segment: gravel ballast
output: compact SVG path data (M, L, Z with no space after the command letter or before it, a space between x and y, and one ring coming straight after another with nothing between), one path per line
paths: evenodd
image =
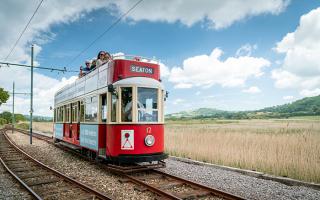
M13 200L32 199L32 197L16 180L9 174L1 163L0 164L0 199Z
M182 162L172 158L166 159L167 167L161 170L170 174L182 177L199 183L237 195L243 197L247 199L263 199L267 200L274 199L276 200L281 199L290 199L294 200L298 199L304 200L308 199L313 200L320 200L320 191L310 188L299 186L288 186L284 184L270 180L266 180L244 175L239 173L207 166Z
M170 174L178 176L218 189L249 199L315 199L320 199L320 191L311 188L300 186L289 186L275 181L267 180L245 175L240 173L210 166L182 162L176 159L170 158L166 160L167 167L161 170ZM72 177L101 191L112 195L117 199L154 199L155 197L151 192L141 192L134 189L134 184L128 183L120 183L119 180L121 178L106 171L93 164L61 150L43 141L35 139L33 145L29 145L29 137L20 133L16 133L12 134L8 132L9 136L26 151L36 158L48 165Z
M154 199L155 195L150 192L141 192L134 189L135 185L131 183L120 183L119 180L121 177L112 174L104 169L101 168L95 164L77 157L43 141L35 138L33 139L33 143L31 146L29 143L29 136L16 132L13 134L7 130L7 135L18 145L25 151L32 156L47 165L81 182L115 198L116 199Z

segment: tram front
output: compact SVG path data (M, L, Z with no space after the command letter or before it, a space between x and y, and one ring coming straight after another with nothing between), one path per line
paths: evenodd
M145 162L157 161L165 159L168 155L164 153L164 114L163 110L164 106L165 92L160 79L160 73L159 64L148 62L143 62L139 60L125 59L117 59L113 61L108 77L110 84L108 85L109 105L109 122L107 125L106 150L107 158L122 163Z

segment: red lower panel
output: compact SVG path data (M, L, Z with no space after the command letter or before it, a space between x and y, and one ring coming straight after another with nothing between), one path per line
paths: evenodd
M64 132L63 136L69 138L70 132L70 124L68 123L64 123Z
M98 133L99 131L98 138L98 146L99 150L101 148L106 148L106 124L99 124Z
M69 143L75 144L76 145L80 145L80 141L79 138L80 134L79 129L79 125L80 124L76 123L71 124L68 123L64 124L64 135L63 140Z
M130 154L134 155L139 154L145 154L160 153L164 152L164 128L162 124L160 125L107 125L107 156L117 156L122 154L126 154L126 155ZM125 150L122 148L123 144L121 144L122 134L121 135L122 130L133 131L134 135L133 142L134 140L133 148L129 150ZM148 135L153 135L155 138L155 144L151 147L145 145L145 137Z

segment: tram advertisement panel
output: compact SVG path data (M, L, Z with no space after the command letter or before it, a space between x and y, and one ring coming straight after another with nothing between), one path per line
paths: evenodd
M80 145L87 148L98 151L98 125L85 124L81 124L80 127Z
M54 126L54 130L55 138L59 139L63 139L63 124L59 124L55 123Z

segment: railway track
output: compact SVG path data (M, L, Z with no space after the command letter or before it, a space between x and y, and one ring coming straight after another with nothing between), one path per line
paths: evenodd
M36 160L22 150L11 141L6 135L4 130L0 130L0 159L1 163L5 168L35 199L97 199L111 199L111 198L75 180L70 178L59 172L47 166Z
M244 198L213 188L204 185L179 177L171 175L167 173L154 169L143 168L139 170L138 166L133 166L132 170L122 171L118 171L107 165L101 163L97 163L107 170L117 173L121 176L120 181L124 183L129 182L136 184L135 190L144 191L148 190L154 193L159 197L158 199L219 199L240 200ZM38 134L32 134L37 138L45 141L49 143L54 144L53 140L50 137ZM27 134L29 133L26 131L17 129L17 131ZM70 152L70 149L62 148L66 150ZM76 153L77 155L82 157L81 154Z
M192 181L187 180L180 177L174 176L158 170L149 170L151 171L128 174L124 174L125 179L121 180L123 182L133 182L141 186L135 189L142 191L149 190L164 198L169 199L179 199L177 200L186 199L218 199L239 200L244 198L236 196L232 194L196 183Z

